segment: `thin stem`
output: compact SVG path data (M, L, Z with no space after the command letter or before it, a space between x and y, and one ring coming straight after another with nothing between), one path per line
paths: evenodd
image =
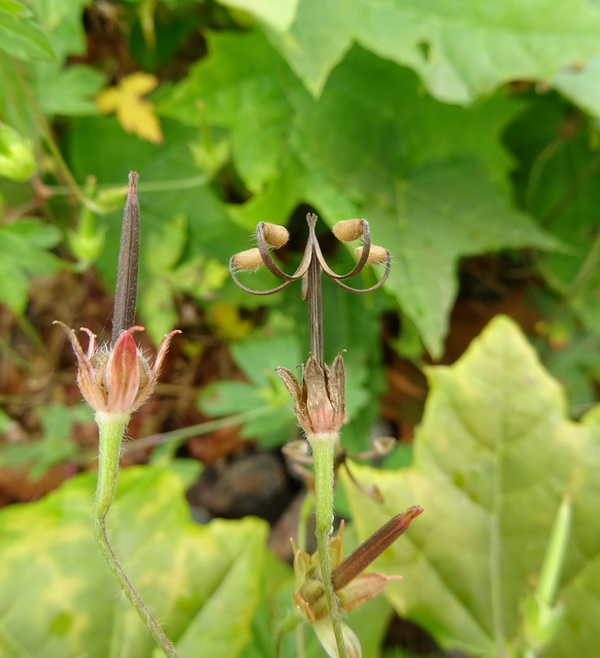
M317 435L308 437L313 452L315 484L315 507L317 548L325 595L340 658L348 658L343 638L340 613L332 582L329 552L329 540L333 517L334 471L334 459L337 434Z
M586 284L591 276L597 269L600 258L600 231L596 237L581 267L573 281L567 289L564 296L571 299L575 297Z
M324 342L323 327L322 294L321 266L317 259L313 257L310 263L307 274L307 296L309 320L310 344L310 352L316 360L320 367L324 368Z
M138 192L150 193L166 191L176 191L200 186L208 181L208 176L203 174L175 180L158 181L142 183L138 185ZM72 194L72 188L65 185L43 185L48 196L62 196ZM95 188L96 191L112 191L117 192L125 189L124 185L113 183L98 183Z
M131 441L124 445L124 452L129 453L149 448L169 442L181 441L194 436L199 436L223 429L236 426L265 415L272 411L271 406L264 406L234 415L197 424L168 432L155 434Z
M146 606L125 573L110 543L106 529L106 518L114 498L118 475L120 448L124 433L130 418L128 414L97 412L96 417L100 435L100 443L98 477L93 516L94 535L99 549L108 566L125 594L148 628L157 645L171 658L179 658L176 650Z

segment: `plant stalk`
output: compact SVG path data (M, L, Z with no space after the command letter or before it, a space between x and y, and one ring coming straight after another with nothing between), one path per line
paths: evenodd
M162 649L169 658L179 658L176 650L144 603L122 568L109 540L106 529L106 518L114 498L118 478L120 447L130 416L125 413L96 412L96 419L99 429L99 455L98 476L93 515L94 536L100 552L121 588L148 628L157 645Z
M310 352L322 369L324 366L324 342L323 327L321 267L314 253L307 272L307 296L309 319L310 345Z
M325 595L340 658L348 658L343 638L340 612L332 581L329 551L329 540L333 517L334 475L334 462L337 434L307 436L310 443L314 460L316 533L317 547Z

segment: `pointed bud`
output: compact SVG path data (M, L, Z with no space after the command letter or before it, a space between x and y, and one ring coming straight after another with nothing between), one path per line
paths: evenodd
M409 526L412 520L423 512L423 508L416 505L409 508L405 512L394 517L367 539L354 551L341 562L332 572L332 581L335 589L342 589L353 580L402 535Z
M129 176L129 184L124 211L121 235L116 287L113 313L111 342L114 347L122 332L131 328L135 324L140 238L140 208L137 193L137 187L139 176L136 171L130 171Z

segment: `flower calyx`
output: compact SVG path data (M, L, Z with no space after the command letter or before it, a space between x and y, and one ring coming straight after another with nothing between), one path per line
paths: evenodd
M160 345L153 366L149 364L148 360L136 345L132 334L137 331L142 331L144 327L134 326L122 332L112 347L97 344L95 334L86 327L80 330L88 334L89 340L87 351L83 350L75 331L61 322L55 321L64 329L67 334L78 362L77 382L82 395L91 407L97 412L130 415L146 402L153 392L172 337L181 331L175 330L165 336Z
M325 363L322 368L312 354L302 368L302 374L300 380L287 368L279 367L276 371L293 399L295 414L309 441L337 435L345 420L345 375L342 351L334 359L331 369Z

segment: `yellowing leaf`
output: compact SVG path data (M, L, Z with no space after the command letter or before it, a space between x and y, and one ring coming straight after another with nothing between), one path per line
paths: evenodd
M163 137L159 122L154 113L154 104L141 97L156 87L157 83L157 77L140 71L125 77L117 86L110 87L103 91L96 99L96 103L101 112L105 114L115 113L120 124L125 131L134 134L155 144L163 142Z

